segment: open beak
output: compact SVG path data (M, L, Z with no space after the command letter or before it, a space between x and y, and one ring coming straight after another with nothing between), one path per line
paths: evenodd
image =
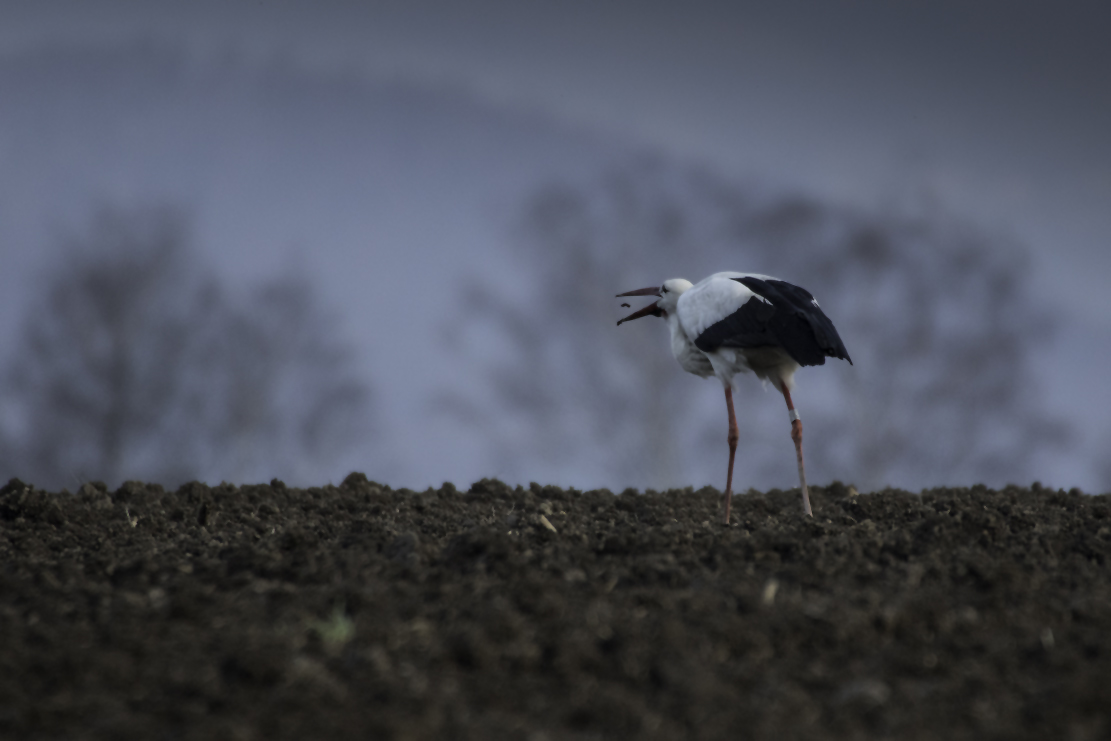
M655 302L625 317L617 322L618 327L624 322L640 318L646 316L662 316L663 312L658 308L658 302ZM616 295L617 297L638 296L660 296L660 289L657 287L648 287Z

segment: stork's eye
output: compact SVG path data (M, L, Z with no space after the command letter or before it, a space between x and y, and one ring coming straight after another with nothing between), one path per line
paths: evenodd
M664 287L662 287L661 291L664 293L668 292L668 290L665 285Z

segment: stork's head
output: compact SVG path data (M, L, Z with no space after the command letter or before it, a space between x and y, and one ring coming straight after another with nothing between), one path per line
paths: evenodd
M655 296L660 297L657 301L625 317L617 322L618 325L627 321L651 315L665 318L674 313L680 295L693 285L685 279L677 278L668 280L658 287L649 287L636 290L617 295L618 297L637 296Z

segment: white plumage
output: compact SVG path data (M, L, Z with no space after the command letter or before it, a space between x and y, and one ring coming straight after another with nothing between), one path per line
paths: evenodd
M836 330L815 299L804 289L766 275L720 271L694 285L682 278L666 280L661 286L620 293L618 297L646 295L657 296L659 300L618 321L618 325L626 321L650 315L663 317L668 325L672 355L685 371L701 377L715 376L723 383L729 415L729 463L725 500L725 521L728 525L730 514L732 472L738 433L732 401L732 385L735 374L749 372L773 384L784 395L792 424L792 436L796 446L804 512L811 514L802 453L802 425L791 398L795 372L802 366L824 364L826 356L851 360Z

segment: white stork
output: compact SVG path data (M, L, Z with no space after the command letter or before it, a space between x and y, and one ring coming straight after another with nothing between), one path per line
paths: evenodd
M701 377L715 376L723 383L729 418L729 460L725 499L725 525L730 521L733 465L739 435L732 400L732 379L739 372L751 372L781 390L788 408L796 450L804 513L812 517L805 475L802 448L802 424L791 398L795 372L802 366L823 365L827 356L852 362L837 331L811 294L805 289L765 275L720 271L693 285L685 279L669 279L659 286L622 293L617 296L657 296L659 300L619 320L618 324L649 315L663 317L669 326L672 354L684 370Z

